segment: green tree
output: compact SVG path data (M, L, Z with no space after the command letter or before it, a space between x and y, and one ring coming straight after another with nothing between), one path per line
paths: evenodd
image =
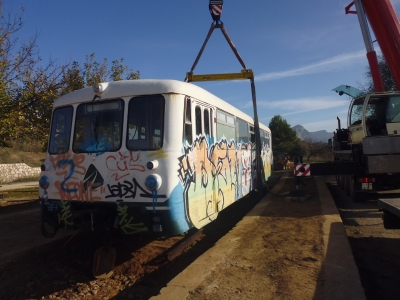
M110 81L128 80L139 79L140 75L139 71L134 72L134 71L123 64L124 59L116 60L112 61L111 68L109 70L107 58L104 58L102 63L95 61L95 53L86 56L86 61L83 68L82 73L85 85L88 86L92 86L96 83Z
M385 90L388 91L397 91L396 85L386 60L383 55L378 55L378 63L382 78ZM370 68L368 65L366 73L364 73L364 77L365 77L367 81L365 85L361 85L361 89L365 94L372 93L375 91L374 85Z
M1 15L0 20L0 139L0 145L6 145L9 141L23 140L27 143L34 141L46 143L51 116L52 106L55 99L65 94L100 82L127 79L139 79L140 71L135 72L124 65L124 59L113 60L110 68L106 58L100 63L95 60L95 53L86 56L86 62L82 65L75 61L71 63L59 64L54 60L44 63L40 57L37 43L37 35L33 36L28 42L19 43L15 35L22 28L23 24L21 15L13 17Z
M269 124L270 129L272 134L272 148L274 153L287 153L291 157L304 154L304 150L302 146L301 141L297 138L296 133L291 127L288 122L279 115L275 115L271 120Z

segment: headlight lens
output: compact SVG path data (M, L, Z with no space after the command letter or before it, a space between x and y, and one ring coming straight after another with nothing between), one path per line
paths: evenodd
M153 191L157 190L160 188L162 181L161 177L160 176L156 174L152 174L152 175L147 176L145 180L145 185L148 190Z
M42 176L39 181L39 186L43 189L47 189L49 187L50 181L49 177L45 176Z
M146 165L149 170L152 170L157 168L158 166L158 161L156 160L152 161L149 161Z

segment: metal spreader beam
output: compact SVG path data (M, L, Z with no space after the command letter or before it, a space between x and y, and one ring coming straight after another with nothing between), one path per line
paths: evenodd
M229 36L223 24L220 20L220 16L222 12L223 0L210 0L209 7L210 12L214 22L212 23L205 40L191 68L190 72L186 73L185 81L187 82L225 80L238 80L249 79L251 83L251 87L254 115L254 127L256 147L257 174L258 188L260 194L263 188L261 179L263 171L261 159L261 146L260 131L257 111L254 75L252 70L248 69ZM199 61L208 41L212 34L215 28L219 28L222 32L226 40L237 58L243 69L240 73L207 74L201 75L194 75L193 72L196 66Z

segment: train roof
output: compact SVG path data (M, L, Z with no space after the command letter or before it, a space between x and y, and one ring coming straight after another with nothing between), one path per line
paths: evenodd
M253 122L253 118L225 101L196 85L189 83L175 80L159 79L140 79L138 80L126 80L107 82L101 84L105 87L99 98L102 100L145 95L160 94L181 94L192 97L201 101L214 105L223 110L231 113L249 122ZM92 101L96 95L92 87L87 87L62 96L54 101L53 107L56 107L75 104L85 102ZM266 130L270 130L264 125L260 123L260 128ZM98 101L99 97L95 100Z

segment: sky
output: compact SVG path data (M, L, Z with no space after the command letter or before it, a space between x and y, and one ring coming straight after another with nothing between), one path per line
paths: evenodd
M268 125L273 116L280 115L292 126L301 125L311 133L322 129L332 133L337 127L337 117L341 118L341 125L346 124L348 107L351 99L347 95L340 96L331 89L343 84L359 88L366 83L367 59L357 15L345 13L345 8L352 0L307 0L299 1L285 0L275 1L255 0L249 1L225 0L221 17L225 28L248 69L254 71L258 117L261 123ZM37 42L43 61L56 60L61 64L76 61L83 63L88 55L94 52L97 62L106 58L110 62L124 57L124 64L134 71L139 70L141 79L173 79L183 81L190 70L210 29L212 19L208 9L209 0L173 0L163 1L113 0L3 0L2 8L3 14L18 14L22 12L23 27L16 35L21 43L38 34ZM228 73L240 72L242 68L220 30L216 29L209 40L201 58L193 74ZM250 81L219 81L195 83L252 116L253 110ZM400 12L400 0L392 0L396 13ZM379 53L379 45L374 43L375 50Z

